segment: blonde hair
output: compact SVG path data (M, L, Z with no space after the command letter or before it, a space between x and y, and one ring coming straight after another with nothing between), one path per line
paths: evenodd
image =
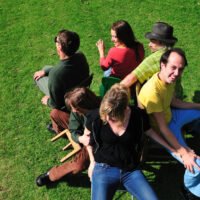
M100 116L103 122L105 123L107 122L106 117L108 116L118 121L123 122L125 117L125 110L127 107L129 103L130 97L130 93L129 88L128 88L121 84L117 83L118 84L115 84L108 90L103 99L100 106Z

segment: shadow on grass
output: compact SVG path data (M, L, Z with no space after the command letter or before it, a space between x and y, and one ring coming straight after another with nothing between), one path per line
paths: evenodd
M172 157L171 156L167 156L167 154L162 152L162 149L159 154L159 152L157 152L157 157L153 157L147 158L147 162L143 164L143 169L148 172L147 173L147 178L151 184L159 198L159 199L164 200L183 200L183 199L180 193L180 189L183 183L183 177L185 170L184 166L178 162ZM187 137L186 141L189 147L190 146L199 156L200 154L200 150L199 146L200 136L198 135L190 135L190 137ZM164 159L158 158L160 153L161 154L163 155Z
M182 164L179 163L173 158L163 149L157 150L157 155L152 155L156 152L151 152L151 156L147 156L147 162L144 163L142 167L148 180L154 189L160 200L182 200L182 197L180 193L180 189L182 185L183 181L183 175L185 170ZM90 188L91 185L88 177L86 172L75 175L68 175L63 178L58 182L54 183L47 187L49 189L57 187L60 183L66 183L68 187L73 187ZM200 151L198 144L199 138L195 137L187 138L187 142L191 148L193 148L199 155ZM120 189L115 196L115 200L119 199L123 200L130 199L130 195L125 191Z
M48 189L52 189L57 187L59 184L66 183L67 185L67 186L71 187L75 187L90 188L91 184L87 174L85 173L78 173L80 174L72 175L67 175L58 181L52 183L47 186Z
M200 91L195 91L194 94L193 99L192 97L193 102L198 103L200 103Z
M180 190L182 183L182 179L184 171L184 169L182 165L177 162L173 160L167 161L153 161L153 159L150 163L146 163L143 168L149 175L146 176L158 196L159 199L164 200L181 200Z

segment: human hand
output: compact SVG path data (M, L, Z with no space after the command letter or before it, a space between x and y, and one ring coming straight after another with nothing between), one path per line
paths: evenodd
M186 149L185 153L181 155L182 160L185 167L187 169L192 173L194 173L194 167L195 167L200 170L200 166L197 165L196 160L197 159L199 159L200 157L197 155L195 153L192 149L186 148Z
M80 143L81 143L86 146L89 144L90 140L90 136L89 135L85 135L85 134L81 136L80 135L78 139Z
M45 71L44 70L40 70L40 71L35 72L33 78L35 78L33 79L37 81L38 80L42 77L45 76Z
M88 177L90 178L90 182L91 181L94 168L95 164L94 160L92 163L91 161L88 169Z
M48 99L51 97L47 96L44 96L41 100L41 101L43 105L47 105Z
M104 43L102 39L99 39L96 44L97 47L100 54L100 56L104 56L105 47Z

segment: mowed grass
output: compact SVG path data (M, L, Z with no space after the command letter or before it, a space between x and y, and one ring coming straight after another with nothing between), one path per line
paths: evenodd
M81 40L81 45L80 50L84 52L87 57L91 70L94 74L94 79L91 87L97 94L102 74L98 64L98 53L95 44L100 37L106 42L107 51L112 45L110 41L110 25L115 21L121 19L127 20L133 28L136 36L144 45L146 50L146 56L150 53L147 48L148 42L144 37L145 33L151 30L152 24L157 21L165 21L174 26L174 34L179 40L176 46L183 48L186 52L188 58L189 64L182 77L183 95L186 100L200 102L200 72L199 68L200 20L200 0L183 0L179 1L169 0L164 1L142 0L128 0L124 1L116 0L108 0L104 1L94 0L52 0L44 1L28 0L30 1L20 0L17 1L11 0L6 1L0 0L0 14L1 18L0 23L0 95L0 133L1 137L0 142L0 199L3 200L61 200L67 200L90 199L90 193L89 183L86 177L86 173L77 178L76 184L74 183L63 181L50 188L43 187L39 189L35 184L35 179L40 173L44 172L50 167L58 164L61 157L66 153L59 150L65 145L65 140L60 140L54 143L49 142L52 135L45 129L46 125L49 121L49 113L50 109L44 106L40 102L42 95L34 85L32 77L34 72L47 64L56 64L58 60L53 39L57 32L63 28L73 30L79 33ZM183 168L177 164L171 163L159 164L161 163L151 163L151 170L146 170L145 173L153 185L161 200L176 200L180 198L177 190L182 178L176 175L181 173ZM130 199L130 195L119 192L114 198Z

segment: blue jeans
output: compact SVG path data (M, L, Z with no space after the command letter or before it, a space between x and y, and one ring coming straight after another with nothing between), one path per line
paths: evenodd
M107 69L105 72L104 70L103 76L105 77L109 77L111 74L112 68Z
M158 200L157 196L156 195L144 176L140 170L130 171L124 171L116 167L112 167L106 164L102 163L96 163L94 169L92 176L92 192L91 199L94 200L111 200L113 197L116 191L119 187L122 184L129 193L137 198L137 200Z
M190 109L172 109L172 118L168 126L181 145L186 146L187 146L182 134L181 129L184 125L196 119L200 118L200 110ZM192 193L197 196L200 197L200 171L196 168L194 168L194 174L192 173L188 170L185 171L184 178L184 184L187 189ZM176 159L182 163L182 159L176 156L171 153ZM200 159L196 159L196 163L200 166Z

